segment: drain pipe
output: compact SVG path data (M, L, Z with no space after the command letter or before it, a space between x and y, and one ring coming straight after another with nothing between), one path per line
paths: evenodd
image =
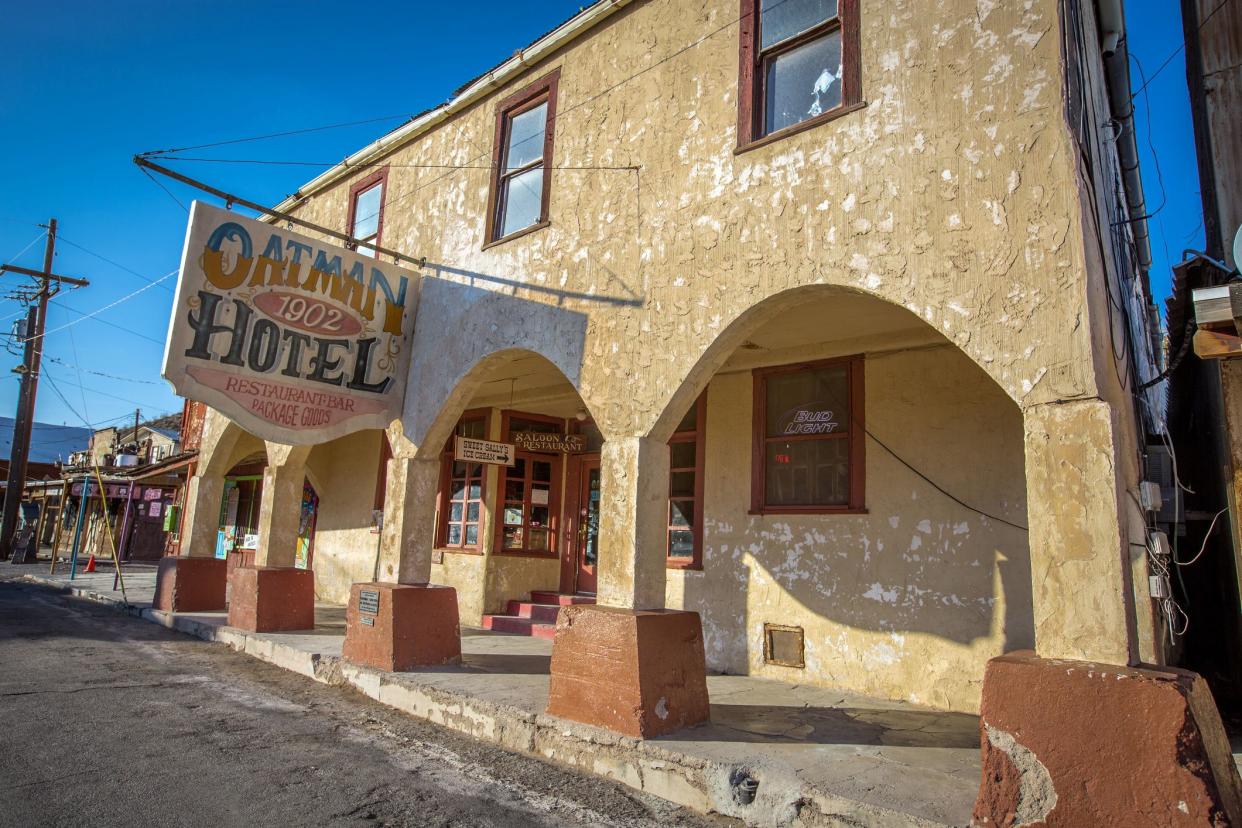
M1129 66L1129 58L1125 35L1123 0L1097 0L1102 51L1110 109L1118 128L1116 143L1123 179L1123 185L1145 291L1150 299L1150 291L1147 275L1152 263L1150 241L1135 129Z

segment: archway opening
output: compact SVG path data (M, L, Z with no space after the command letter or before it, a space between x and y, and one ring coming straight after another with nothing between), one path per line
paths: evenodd
M702 400L696 473L700 487L693 512L679 511L670 485L670 523L687 521L696 544L690 566L669 561L667 606L701 613L709 669L829 686L954 710L976 711L985 661L1005 651L1033 646L1022 414L1011 398L968 356L914 313L862 293L815 288L795 290L761 303L722 332L671 399L653 434L676 437L687 401Z

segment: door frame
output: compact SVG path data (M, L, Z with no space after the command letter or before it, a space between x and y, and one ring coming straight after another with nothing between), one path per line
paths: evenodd
M578 563L580 553L578 532L581 519L583 479L584 470L589 466L597 466L600 461L600 452L567 455L566 489L562 517L562 538L560 562L560 578L559 591L566 594L573 594L577 593Z

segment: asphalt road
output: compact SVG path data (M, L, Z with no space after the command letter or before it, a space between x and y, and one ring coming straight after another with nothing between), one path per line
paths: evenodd
M0 571L0 823L4 825L249 826L328 825L549 826L553 825L700 826L721 824L613 784L485 745L394 712L348 689L328 687L213 644L206 643L31 583L9 580Z

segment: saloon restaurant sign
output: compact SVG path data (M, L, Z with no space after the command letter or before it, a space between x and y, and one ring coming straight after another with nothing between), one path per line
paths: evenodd
M195 201L192 207L165 354L163 374L181 396L206 402L258 437L283 443L310 444L368 428L383 428L400 415L405 389L414 314L418 295L418 277L386 262Z

